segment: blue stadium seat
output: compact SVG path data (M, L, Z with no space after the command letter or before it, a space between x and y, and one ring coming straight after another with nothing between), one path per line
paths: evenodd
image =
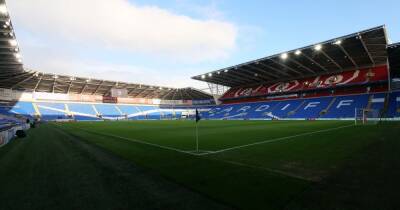
M121 114L117 109L114 104L96 104L95 106L98 112L104 117L120 117L121 115Z
M77 116L88 115L93 116L91 117L96 118L97 115L94 109L93 108L92 104L88 104L74 103L67 103L68 107L70 112L74 112L73 113L76 119Z
M388 117L400 117L400 92L394 92L390 94L389 101Z
M355 114L355 109L358 108L366 108L368 104L369 97L368 93L363 95L341 96L336 98L336 100L332 106L325 115L322 116L322 118L354 118Z
M304 100L304 102L301 106L296 112L295 114L291 115L289 115L289 118L304 118L308 119L319 118L322 111L327 108L329 104L333 99L335 97L322 97L324 98L320 98L310 99Z
M61 103L44 103L40 102L42 103L36 103L38 108L41 115L41 119L46 120L47 120L66 119L66 115L65 104Z

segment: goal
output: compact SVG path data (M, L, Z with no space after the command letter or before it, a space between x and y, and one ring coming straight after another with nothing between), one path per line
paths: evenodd
M366 109L356 108L355 111L355 123L356 125L365 124L376 124L380 122L380 110L376 109Z

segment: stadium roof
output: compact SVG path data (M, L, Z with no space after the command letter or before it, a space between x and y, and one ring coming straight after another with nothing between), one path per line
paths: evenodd
M24 68L22 60L10 17L4 0L0 0L0 88L30 91L56 93L69 93L110 96L112 88L126 88L128 91L128 96L138 98L158 98L166 100L191 100L212 99L211 95L200 90L192 88L176 88L156 86L121 82L79 77L52 74L29 70Z
M19 49L18 44L15 38L15 34L14 33L13 28L4 0L0 0L0 64L1 74L11 73L9 74L18 73L23 71L22 59L19 53Z
M211 99L212 96L200 90L192 88L175 88L129 83L96 79L92 79L81 77L76 77L52 74L33 71L24 71L17 74L9 74L4 76L3 72L0 77L0 88L5 88L19 90L41 92L70 94L71 93L78 94L111 96L111 88L116 88L127 89L129 97L140 98L158 98L166 100L190 100Z
M247 86L253 84L259 84L276 82L314 76L321 74L329 73L340 72L357 68L366 68L387 63L387 36L385 26L377 27L333 39L323 42L266 57L204 74L192 77L193 79L215 84L231 87L240 86Z

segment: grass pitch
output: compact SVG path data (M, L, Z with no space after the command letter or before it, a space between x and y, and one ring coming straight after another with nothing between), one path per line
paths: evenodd
M122 121L120 122L87 122L43 125L36 129L31 130L28 138L22 141L18 140L0 149L0 177L6 176L14 181L12 174L18 174L18 180L30 186L32 177L41 180L39 173L49 174L53 171L60 171L45 184L35 181L32 193L37 189L36 197L45 198L54 185L58 186L61 194L55 197L61 205L67 208L73 205L101 209L156 209L161 206L175 205L175 209L230 209L390 209L399 205L395 195L399 187L400 161L399 123L384 123L377 125L354 126L351 121L202 121L198 124L200 153L196 151L195 125L194 121ZM6 186L5 190L0 190L0 196L8 195L27 186L18 183L8 184L1 181L0 186ZM141 181L134 181L126 177L149 183L157 183L162 187L156 188L138 185ZM124 171L113 167L114 162L117 165L133 165L135 169ZM156 196L165 193L165 189L171 190L170 201ZM148 188L142 199L134 199L134 195L141 194L141 188ZM77 180L63 174L62 170L79 175ZM71 154L86 154L76 161L70 160ZM80 196L70 195L66 198L63 192L69 190L77 192ZM116 194L112 193L122 184L126 182L126 187ZM102 200L102 195L113 194L110 199ZM127 182L117 181L120 176L127 178ZM85 197L89 197L91 205L83 201ZM58 180L63 180L70 185L59 184ZM31 156L38 160L25 162ZM9 196L10 206L15 199ZM30 199L32 205L42 207ZM138 178L138 173L149 173ZM35 165L43 166L34 170ZM103 194L96 199L98 192ZM85 188L75 182L81 182ZM66 163L70 168L64 169ZM180 193L187 195L184 199ZM69 197L68 203L63 201ZM92 204L97 202L103 205Z

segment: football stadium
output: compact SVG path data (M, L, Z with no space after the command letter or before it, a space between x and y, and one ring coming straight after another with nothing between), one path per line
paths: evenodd
M398 197L400 184L400 43L390 43L385 24L327 40L212 71L205 69L201 75L192 75L191 80L206 83L208 90L191 87L185 88L107 80L101 78L52 73L29 69L19 53L25 51L20 46L5 0L0 0L0 113L0 209L245 209L398 209L400 205Z

